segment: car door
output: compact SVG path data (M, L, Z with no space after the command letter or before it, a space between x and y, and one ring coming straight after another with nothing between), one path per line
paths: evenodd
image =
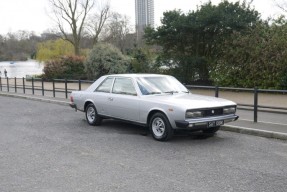
M111 116L110 110L112 109L112 104L110 101L112 85L113 85L114 79L113 77L108 77L100 84L92 94L92 98L94 102L97 109L97 112L102 115L109 116Z
M112 117L118 118L131 121L139 121L139 98L131 78L121 77L116 77L113 85L111 97L109 98L109 102L113 105L110 105L112 108L110 112Z

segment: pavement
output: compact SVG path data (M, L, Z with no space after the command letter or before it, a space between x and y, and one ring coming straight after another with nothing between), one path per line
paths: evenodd
M280 113L260 112L258 113L259 120L256 124L252 120L253 116L253 112L248 110L241 110L239 109L237 113L241 117L235 122L229 123L221 127L221 130L226 131L257 136L268 138L272 138L276 139L287 140L287 122L286 113ZM18 93L4 92L0 92L0 96L14 97L45 102L52 103L69 106L69 99L47 96L35 95Z
M286 140L270 139L224 131L220 131L213 136L201 133L183 134L176 134L169 142L159 142L154 140L150 134L146 134L146 129L140 126L112 120L104 120L101 126L91 126L86 122L84 113L75 111L68 106L25 99L0 96L0 192L136 192L231 192L235 191L246 192L267 192L271 191L286 192L287 180L287 144Z

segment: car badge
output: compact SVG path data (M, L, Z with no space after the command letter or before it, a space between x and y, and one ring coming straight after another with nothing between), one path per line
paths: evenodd
M213 109L212 111L211 111L213 115L215 112Z

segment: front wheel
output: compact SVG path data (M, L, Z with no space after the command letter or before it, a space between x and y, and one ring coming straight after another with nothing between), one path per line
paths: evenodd
M96 109L94 105L93 104L89 104L86 108L85 112L86 111L85 115L86 113L86 119L89 125L100 125L102 121L102 118L98 116L97 110Z
M150 132L151 132L154 139L160 141L166 141L170 139L173 135L174 131L171 126L167 118L164 114L160 113L155 113L151 118L150 122L149 123Z

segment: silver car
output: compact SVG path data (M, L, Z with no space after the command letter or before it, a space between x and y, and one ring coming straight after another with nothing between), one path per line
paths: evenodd
M206 133L214 133L219 130L219 127L224 124L238 119L238 115L235 115L237 106L234 102L224 99L193 94L175 78L167 75L149 74L119 74L115 75L107 75L101 77L93 83L90 87L83 91L73 91L70 98L71 102L70 106L75 109L84 112L88 123L91 125L100 125L103 119L108 118L118 119L137 124L149 127L151 133L154 139L161 141L169 140L173 136L175 129L182 129L192 131L202 131Z

